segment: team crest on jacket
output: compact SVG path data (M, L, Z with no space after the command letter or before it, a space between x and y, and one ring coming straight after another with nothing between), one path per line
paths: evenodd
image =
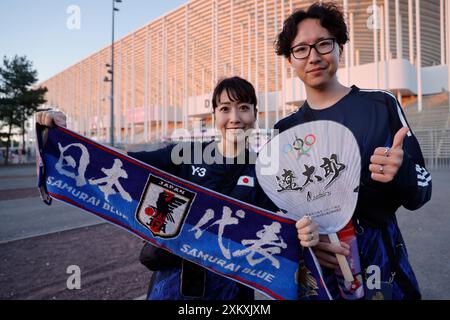
M195 193L180 187L150 174L147 184L136 213L136 218L138 222L152 232L153 236L157 236L163 238L175 238L179 233L195 196Z

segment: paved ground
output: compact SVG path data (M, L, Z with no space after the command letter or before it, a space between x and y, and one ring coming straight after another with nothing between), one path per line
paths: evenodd
M143 242L126 231L106 223L102 220L70 206L56 202L50 208L41 202L34 188L36 181L34 166L17 166L15 167L0 167L0 299L133 299L145 295L150 274L137 260ZM450 299L450 199L448 191L450 184L450 171L433 172L433 196L431 202L418 211L412 212L403 209L399 211L398 218L410 255L410 259L419 280L425 299ZM81 290L68 290L66 284L69 275L65 271L69 265L78 265L81 270Z
M450 299L450 195L449 191L450 187L450 170L446 171L441 170L432 172L433 184L433 189L431 201L417 211L412 212L403 208L398 211L398 219L408 250L410 260L419 282L425 299Z
M0 299L96 299L100 300L135 299L145 293L151 275L137 260L139 252L143 242L129 233L109 224L100 224L95 226L79 228L62 232L15 241L0 245ZM69 266L79 266L81 273L81 290L67 290L67 280L74 271L67 272Z
M56 201L49 207L40 200L36 187L35 167L30 166L0 167L0 299L133 299L143 296L146 292L151 273L139 263L138 258L143 241L124 230L104 222L103 220L78 209ZM68 290L66 283L71 274L66 273L70 265L79 266L81 271L81 290Z

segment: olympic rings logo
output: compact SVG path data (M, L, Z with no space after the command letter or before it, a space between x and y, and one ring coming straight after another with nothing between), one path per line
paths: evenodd
M313 134L308 134L308 135L303 138L304 139L298 138L296 138L292 144L285 144L283 147L283 153L298 160L301 156L306 154L310 151L312 147L316 142L316 136Z

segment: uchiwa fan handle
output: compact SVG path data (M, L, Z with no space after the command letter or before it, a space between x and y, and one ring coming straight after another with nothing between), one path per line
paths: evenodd
M353 282L354 278L351 270L347 260L345 256L340 254L336 254L336 257L338 261L341 271L346 282ZM331 243L341 246L340 241L336 233L332 233L328 235Z

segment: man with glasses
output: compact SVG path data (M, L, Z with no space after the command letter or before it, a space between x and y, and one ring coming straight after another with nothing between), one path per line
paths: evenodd
M328 54L334 50L334 46L336 39L333 37L329 37L331 38L317 40L317 42L311 45L307 44L299 44L291 48L291 52L294 58L299 59L305 59L309 57L311 49L315 49L319 55L323 55Z
M373 285L378 291L375 296L387 299L419 299L421 296L416 278L408 261L406 250L395 216L396 211L401 205L410 210L418 209L431 198L431 178L425 167L419 144L409 128L400 104L392 93L379 90L363 90L355 86L347 87L339 83L336 75L344 46L348 40L348 33L343 14L334 3L315 3L306 10L299 10L291 14L284 23L282 32L278 35L276 43L276 53L285 57L305 86L307 98L304 104L295 112L278 122L274 127L281 132L301 123L317 120L331 120L343 124L351 130L358 142L361 154L361 179L357 206L352 221L356 230L362 270L374 265L381 270L381 280ZM350 255L349 247L330 244L326 237L321 236L321 240L314 250L323 269L327 285L335 299L341 298L334 270L339 267L335 254Z

